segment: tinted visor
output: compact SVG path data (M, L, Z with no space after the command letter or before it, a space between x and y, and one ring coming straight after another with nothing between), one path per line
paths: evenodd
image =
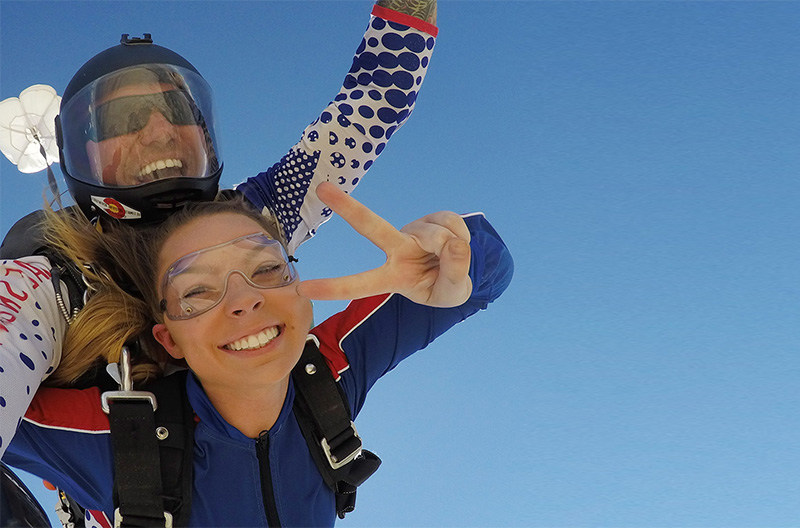
M70 177L85 183L113 188L135 186L163 179L180 177L201 178L214 176L220 166L219 149L214 128L214 116L210 89L204 79L195 72L171 65L149 64L126 68L103 76L84 87L62 105L60 116L64 168Z
M233 274L240 274L250 286L262 289L280 288L291 283L297 278L296 271L280 242L262 233L255 233L191 253L175 261L168 269L162 281L160 307L169 319L176 320L188 319L209 311L222 301L227 290L229 280Z
M113 99L98 106L95 111L95 116L90 122L86 137L95 142L101 141L127 134L138 132L146 126L150 120L153 112L158 112L173 125L202 125L204 121L201 111L187 93L175 89L152 94L126 96Z

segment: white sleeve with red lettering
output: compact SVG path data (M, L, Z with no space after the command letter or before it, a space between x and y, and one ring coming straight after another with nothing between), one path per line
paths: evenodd
M57 305L51 278L49 261L40 255L11 260L0 260L0 458L7 447L40 384L56 367L60 361L62 341L67 325Z

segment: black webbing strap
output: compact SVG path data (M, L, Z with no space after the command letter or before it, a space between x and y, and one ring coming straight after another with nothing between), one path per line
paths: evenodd
M109 405L109 418L115 469L115 501L118 506L117 512L122 518L120 526L127 527L149 527L165 525L165 511L162 498L161 474L158 441L155 434L154 410L150 401L137 399L113 399Z
M340 518L354 509L356 488L376 471L381 462L379 458L371 452L361 449L362 443L353 424L346 398L334 380L323 356L314 341L308 341L300 360L294 368L292 374L296 391L294 406L295 415L313 458L326 484L336 494L337 514Z
M143 388L155 394L158 405L155 415L156 433L158 440L164 508L173 515L173 526L187 526L191 509L193 482L193 460L194 448L193 437L195 425L194 416L186 390L186 378L189 370L184 370L159 379Z

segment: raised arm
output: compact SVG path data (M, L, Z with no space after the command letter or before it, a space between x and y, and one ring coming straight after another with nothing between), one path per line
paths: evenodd
M418 10L397 2L382 2L374 6L370 22L354 56L342 87L334 99L304 131L299 142L273 167L237 187L259 209L265 208L275 212L287 238L290 255L301 244L315 234L317 228L333 214L316 196L314 190L320 182L330 181L346 192L352 192L398 130L412 113L432 55L437 29L427 18L435 17L435 1L419 2L425 6L426 19L417 18Z

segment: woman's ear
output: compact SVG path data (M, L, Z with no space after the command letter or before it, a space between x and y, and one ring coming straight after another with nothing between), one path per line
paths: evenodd
M180 351L180 347L176 344L166 326L166 325L160 323L154 325L152 329L152 333L155 339L162 345L169 355L176 359L184 359L184 354Z

